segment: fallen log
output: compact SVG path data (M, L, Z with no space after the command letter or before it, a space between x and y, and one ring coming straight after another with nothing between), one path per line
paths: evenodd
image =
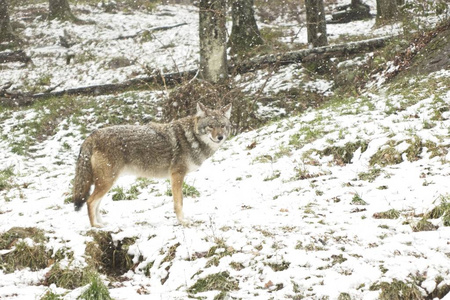
M31 58L28 56L26 54L23 50L20 50L16 51L12 51L4 52L0 52L0 63L18 62L27 63L31 62Z
M104 84L72 88L59 91L48 91L40 93L8 93L5 88L0 89L0 104L7 106L21 106L30 104L37 99L67 95L95 95L108 94L125 91L131 88L138 88L150 84L154 84L166 86L172 86L185 80L190 80L197 75L198 70L189 70L187 71L164 74L159 74L151 76L132 79L121 83L109 84ZM265 68L271 65L286 65L314 59L320 59L332 57L340 57L366 51L372 51L377 48L384 46L387 41L393 37L385 37L383 38L376 38L368 40L308 49L293 51L277 54L271 54L252 58L246 61L235 64L230 64L229 69L229 73L243 73Z
M80 87L65 89L67 90L53 91L56 87L51 88L45 92L35 93L8 92L6 87L0 89L0 105L11 107L31 105L30 104L39 99L53 97L59 97L65 95L101 95L122 92L131 88L139 88L150 84L154 84L166 86L172 86L185 80L190 80L197 74L198 70L189 70L187 71L174 73L162 74L151 76L132 79L121 83L109 84L103 84Z
M361 41L320 47L286 52L286 53L271 54L252 58L248 60L239 63L233 66L237 73L243 73L267 67L269 65L286 65L294 63L298 63L312 57L315 59L321 59L333 57L340 57L362 52L371 51L384 46L388 40L392 39L392 37L383 37L381 38L377 38Z
M122 36L122 35L116 38L116 40L121 40L125 39L134 38L144 34L149 33L156 31L159 31L166 30L182 26L187 25L187 23L186 22L182 23L173 25L161 26L151 28L143 30L140 31L135 34Z

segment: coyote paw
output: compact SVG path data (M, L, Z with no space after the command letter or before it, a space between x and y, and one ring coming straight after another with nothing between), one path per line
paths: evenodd
M104 226L105 225L100 223L96 223L92 225L92 227L97 228L103 228Z
M192 225L192 221L190 219L184 218L182 219L178 219L179 223L183 226L186 227L190 227Z

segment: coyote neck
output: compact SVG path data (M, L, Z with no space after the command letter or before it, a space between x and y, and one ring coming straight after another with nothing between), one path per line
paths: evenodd
M189 170L187 171L192 171L198 168L203 162L205 160L214 154L218 147L207 142L207 140L200 135L196 127L197 123L197 117L185 117L187 118L180 119L167 124L168 127L167 132L171 133L173 146L172 150L173 152L173 163L176 164L181 163L181 160L184 160L184 164L186 164Z

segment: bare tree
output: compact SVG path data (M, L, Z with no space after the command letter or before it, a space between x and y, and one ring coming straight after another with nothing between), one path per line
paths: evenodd
M200 76L204 79L213 83L217 83L226 79L227 75L226 39L226 29L225 25L226 19L226 0L200 0L199 7L199 22L200 52Z
M49 18L52 19L56 19L64 21L78 21L78 20L74 15L71 10L68 0L49 0Z
M10 22L10 18L8 12L8 6L6 0L0 0L0 42L10 42L16 40L16 37L13 32Z
M308 43L313 45L315 47L324 46L328 44L327 37L326 28L326 24L324 6L323 0L305 0L306 13L307 23L307 27Z
M253 7L254 5L254 0L232 0L232 29L229 40L229 45L230 43L232 53L243 53L256 46L261 45L264 43L259 31L254 15L255 15Z
M399 1L397 0L377 0L377 9L376 24L379 25L395 22L399 19L400 15L397 2Z

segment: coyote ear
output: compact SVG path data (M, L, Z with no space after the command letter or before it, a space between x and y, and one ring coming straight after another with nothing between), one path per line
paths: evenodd
M197 112L196 116L201 117L205 116L206 114L206 108L202 103L198 102L197 103Z
M229 119L230 119L231 115L232 103L231 103L227 105L222 108L221 111L226 118Z

